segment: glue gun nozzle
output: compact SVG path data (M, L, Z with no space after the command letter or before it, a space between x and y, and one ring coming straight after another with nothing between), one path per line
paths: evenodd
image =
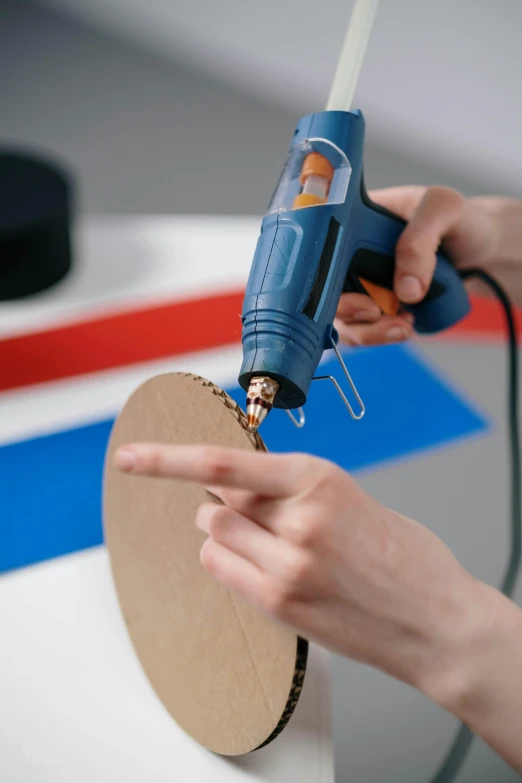
M256 432L272 408L275 396L279 389L279 385L269 377L262 376L252 378L249 386L246 403L247 423L248 430L251 432Z
M256 432L270 411L272 406L266 406L256 402L247 402L247 427L250 432Z
M254 413L247 414L247 424L249 432L256 432L261 424L260 417L255 415Z

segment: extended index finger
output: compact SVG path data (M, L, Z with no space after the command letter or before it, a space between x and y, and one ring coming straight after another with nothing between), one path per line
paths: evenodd
M147 476L180 479L204 486L225 487L246 490L270 497L288 497L302 490L304 485L309 458L299 455L271 455L261 452L253 452L210 446L191 445L183 446L152 443L135 443L119 448L114 457L115 466L122 471Z

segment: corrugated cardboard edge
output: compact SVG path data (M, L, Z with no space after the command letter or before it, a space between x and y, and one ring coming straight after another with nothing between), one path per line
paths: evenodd
M254 749L254 751L264 747L273 741L283 731L290 719L297 705L303 686L306 670L308 654L308 641L298 636L297 639L297 645L295 669L290 692L285 708L277 725L269 737L260 745Z
M309 645L307 640L297 635L295 667L289 694L284 708L278 723L268 738L250 752L253 752L268 745L279 736L288 723L298 703L305 679ZM265 444L257 432L251 432L248 427L246 415L239 405L222 389L207 379L192 373L181 372L171 374L182 376L193 380L211 391L225 406L232 414L244 430L256 450L267 452ZM104 485L103 492L105 493L105 465L104 468Z
M211 390L214 395L229 409L247 434L252 443L257 450L267 451L265 444L259 435L257 431L253 432L249 430L246 415L233 399L222 389L203 377L195 375L191 373L172 373L189 378L197 382L201 385Z
M265 741L251 752L266 746L279 736L288 723L297 705L304 683L308 654L308 640L298 636L297 640L295 670L288 699L282 714L274 730ZM267 451L266 447L258 432L251 432L248 427L246 415L237 403L222 389L203 377L188 373L179 373L199 383L210 390L232 413L246 432L257 450Z

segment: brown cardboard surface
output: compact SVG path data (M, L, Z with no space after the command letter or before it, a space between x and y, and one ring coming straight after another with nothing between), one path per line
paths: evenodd
M111 464L115 448L132 441L154 441L168 443L206 443L244 449L265 449L260 437L247 432L245 415L224 392L205 380L189 374L175 373L154 377L135 390L115 423L107 454L104 491L104 528L115 584L127 628L146 675L168 711L186 732L211 751L227 755L245 754L274 739L285 726L299 698L306 667L307 642L288 629L275 624L213 580L200 565L199 552L206 535L193 525L197 507L210 498L206 492L184 482L140 477L117 472Z

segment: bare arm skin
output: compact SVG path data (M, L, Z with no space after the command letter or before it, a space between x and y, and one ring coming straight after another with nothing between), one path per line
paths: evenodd
M191 481L210 490L224 505L209 502L200 507L195 524L209 535L201 551L202 566L219 581L270 616L334 652L375 667L414 686L471 727L513 767L522 773L522 610L495 589L476 579L461 566L447 546L427 528L385 507L366 494L349 474L328 461L298 454L274 455L201 446L174 446L135 443L120 450L115 457L117 467L125 472Z

